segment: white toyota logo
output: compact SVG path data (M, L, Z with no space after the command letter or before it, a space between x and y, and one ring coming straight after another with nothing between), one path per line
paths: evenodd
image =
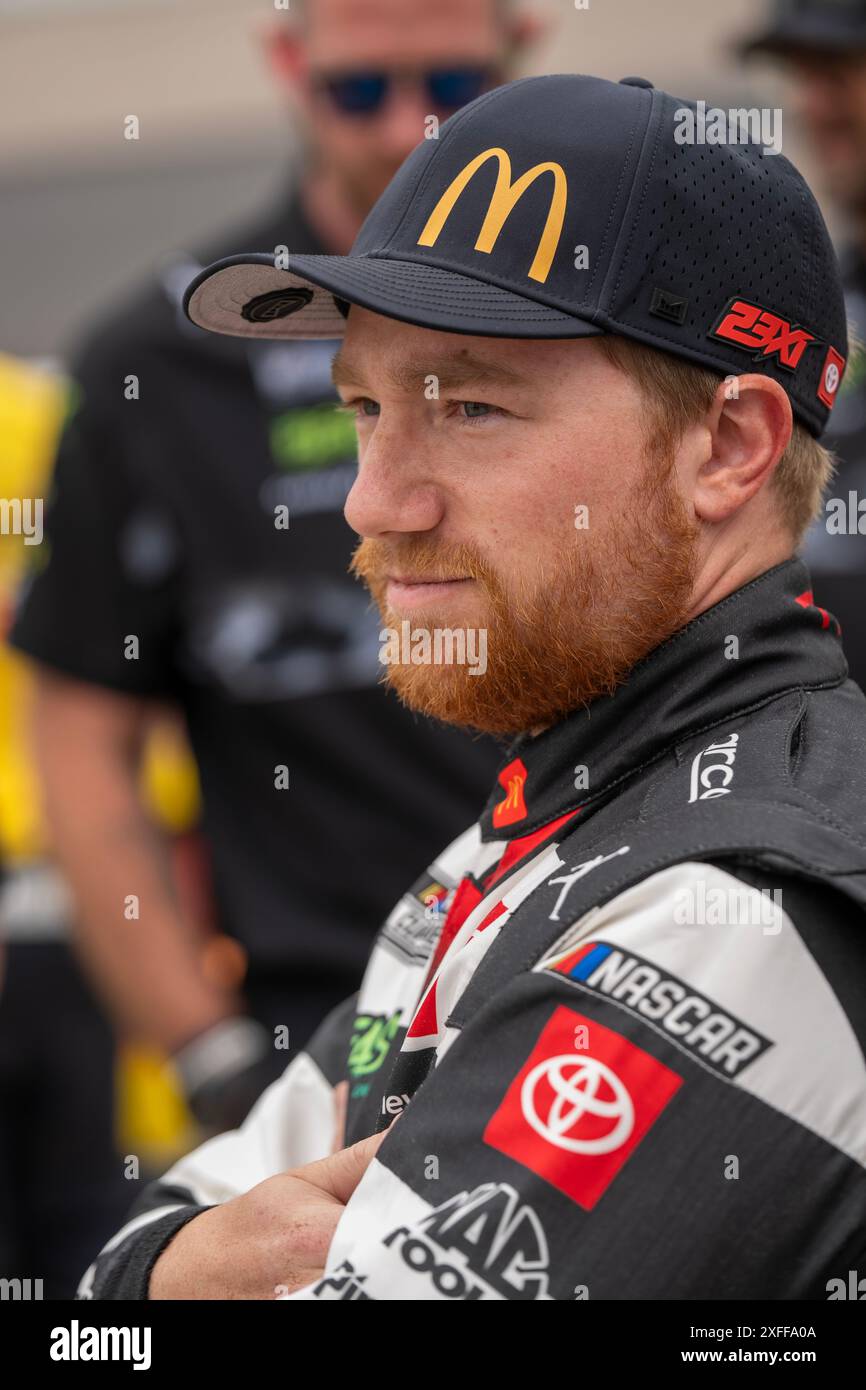
M834 394L839 384L840 376L838 366L831 362L827 367L824 380L825 388L828 394Z
M634 1106L629 1093L619 1077L605 1064L585 1055L565 1054L546 1059L534 1067L526 1077L521 1088L521 1103L525 1119L540 1136L557 1147L575 1153L597 1155L612 1152L627 1140L634 1126ZM612 1127L607 1132L592 1138L576 1138L574 1132L586 1116L610 1118ZM541 1081L546 1081L554 1093L552 1101L548 1096L540 1105L538 1092ZM614 1095L612 1100L603 1100L598 1093L603 1081Z

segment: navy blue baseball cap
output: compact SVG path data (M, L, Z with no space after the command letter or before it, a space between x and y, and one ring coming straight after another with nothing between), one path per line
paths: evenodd
M728 376L760 370L783 384L798 418L820 435L834 403L847 354L846 321L838 267L826 227L808 186L789 161L733 122L722 144L699 106L656 90L642 77L614 82L566 73L522 79L488 92L445 121L436 139L424 140L408 157L367 217L348 256L281 254L280 249L232 256L207 267L188 287L183 304L192 322L211 331L257 339L341 337L351 304L422 327L457 333L515 338L584 338L606 333L631 338Z
M835 53L866 48L866 0L774 0L768 23L764 29L742 41L738 46L744 55L762 52L784 55L812 51Z

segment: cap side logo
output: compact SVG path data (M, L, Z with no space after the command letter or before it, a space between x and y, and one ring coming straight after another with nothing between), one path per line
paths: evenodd
M792 372L796 370L808 345L820 341L815 335L761 306L739 297L733 297L728 303L716 325L710 331L709 336L731 343L750 352L754 358L767 359L775 357L780 367Z
M535 165L513 183L510 157L503 148L491 147L475 157L454 178L437 203L416 244L429 247L434 246L457 201L474 175L490 158L498 161L496 183L474 250L491 253L508 217L519 200L534 181L546 172L554 175L548 214L528 276L542 284L546 282L563 229L567 200L567 178L560 164L551 161Z
M830 346L822 365L817 392L817 396L830 411L834 406L846 364L846 360L834 347Z
M664 290L659 287L654 287L649 310L651 314L681 326L685 323L688 305L688 300L682 297Z
M267 292L248 301L241 310L241 314L244 319L251 322L264 322L289 316L308 304L313 299L313 291L303 287L296 287Z

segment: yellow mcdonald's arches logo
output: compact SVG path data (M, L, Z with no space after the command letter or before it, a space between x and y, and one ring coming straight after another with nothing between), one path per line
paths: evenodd
M516 809L519 805L524 779L518 775L509 778L508 783L507 794L505 800L500 804L503 810L507 810Z
M524 789L528 774L526 767L520 758L515 758L498 775L498 780L505 794L504 799L494 806L492 814L493 825L497 828L511 824L526 817L527 809L524 797Z
M445 191L430 216L418 240L417 245L434 246L456 202L478 170L491 158L499 161L495 188L474 249L488 253L492 251L506 220L529 186L544 173L553 173L553 186L548 214L528 277L543 283L547 280L563 227L567 198L567 180L561 165L552 161L536 164L512 183L510 157L503 148L492 147L478 155L461 170Z

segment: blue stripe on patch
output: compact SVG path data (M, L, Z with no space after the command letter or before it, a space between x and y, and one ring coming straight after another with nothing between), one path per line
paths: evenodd
M612 951L613 947L606 943L599 943L578 960L568 973L568 977L575 980L586 980Z

